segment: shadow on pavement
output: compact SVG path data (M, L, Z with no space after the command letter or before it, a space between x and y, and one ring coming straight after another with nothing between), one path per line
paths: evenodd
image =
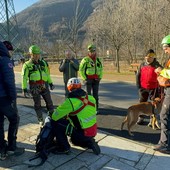
M104 107L103 105L102 108L99 109L99 114L97 115L98 127L101 130L112 134L115 135L129 139L147 144L157 144L159 140L160 134L160 130L154 130L146 125L149 123L149 117L146 117L145 120L144 125L135 125L132 129L134 136L132 137L128 135L127 126L127 124L124 125L124 129L122 131L120 130L121 124L124 119L126 115L127 109L123 109L109 106Z
M132 132L134 132L134 136L133 138L129 136L128 137L127 126L125 123L124 130L122 131L120 131L120 127L123 120L127 113L127 109L123 109L118 107L115 107L107 105L100 104L99 113L97 116L98 128L106 132L108 132L114 135L134 140L134 141L146 143L150 144L154 144L158 143L160 132L160 130L154 130L147 126L147 125L149 122L149 118L148 116L145 120L145 124L141 126L142 125L136 125L133 127ZM21 105L28 107L33 108L33 100L30 98L23 98L21 91L21 89L17 89L18 97L17 102L20 106ZM52 94L52 99L55 107L61 103L64 99L64 97L58 96L56 94ZM47 113L43 99L42 102L42 106L43 112Z

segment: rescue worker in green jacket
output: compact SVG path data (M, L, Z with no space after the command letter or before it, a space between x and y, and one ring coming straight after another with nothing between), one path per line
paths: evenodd
M29 85L30 91L32 95L34 103L34 108L36 112L38 120L40 125L43 125L44 122L41 107L41 96L42 96L46 104L47 110L52 113L54 109L53 104L50 93L49 88L50 86L50 90L53 90L54 88L49 72L48 67L45 61L40 59L40 48L36 45L32 45L31 47L30 45L29 52L31 57L28 61L24 63L22 70L22 89L24 94L24 98L28 96L28 89L27 84L29 81Z
M103 74L103 66L100 60L96 55L96 49L95 45L92 44L88 45L88 56L84 57L80 63L79 69L80 75L84 82L86 86L86 91L90 96L93 90L93 95L96 100L97 110L98 112L99 99L98 95L100 79L101 81Z
M81 84L79 79L75 77L68 80L67 87L69 91L69 92L68 96L64 102L56 108L51 117L52 117L52 128L56 137L57 141L57 145L58 147L56 151L58 153L69 153L70 151L70 145L67 138L67 135L71 137L71 142L75 145L82 147L88 148L93 150L94 154L98 155L99 153L100 155L100 148L96 142L95 141L94 137L96 136L97 132L96 111L96 102L93 96L89 95L82 89L81 88Z

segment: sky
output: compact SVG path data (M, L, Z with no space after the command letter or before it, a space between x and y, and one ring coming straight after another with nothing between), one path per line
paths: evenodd
M13 0L14 5L15 9L16 14L17 13L21 11L35 3L39 1L40 0Z

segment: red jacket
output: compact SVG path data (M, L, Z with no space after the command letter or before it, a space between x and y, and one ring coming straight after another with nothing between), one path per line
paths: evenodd
M154 89L158 87L157 74L155 73L155 69L159 67L162 67L156 59L154 59L154 61L150 64L148 64L145 62L141 64L136 75L136 79L137 87L140 88L144 88L149 90Z
M148 66L142 67L141 70L140 83L142 88L148 89L151 90L149 89L154 89L158 87L157 74L153 71L155 71L155 67L153 67L149 65Z

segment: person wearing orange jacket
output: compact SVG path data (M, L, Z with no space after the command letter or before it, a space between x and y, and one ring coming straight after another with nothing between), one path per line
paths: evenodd
M154 148L154 150L164 153L170 154L170 86L168 86L164 88L164 99L162 104L162 108L160 113L161 129L160 138L158 143ZM164 37L161 44L162 44L164 52L168 55L168 60L164 68L163 69L160 67L155 70L156 73L161 76L165 78L170 79L170 35L168 35Z

